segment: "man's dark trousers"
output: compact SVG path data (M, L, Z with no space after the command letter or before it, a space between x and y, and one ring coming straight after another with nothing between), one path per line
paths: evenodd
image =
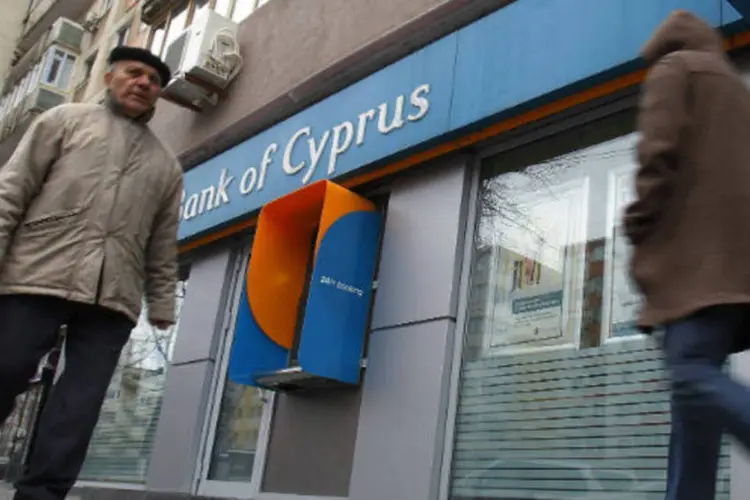
M723 305L704 309L689 317L666 326L664 341L665 358L672 381L672 430L670 442L667 500L710 500L714 498L717 468L723 432L727 431L750 450L750 389L730 378L723 370L729 355L747 348L750 331L750 305Z
M15 398L26 390L43 356L55 346L60 326L67 325L64 371L51 391L40 418L36 439L28 470L16 486L15 500L52 500L63 499L74 484L83 464L91 437L99 416L102 404L121 352L134 326L126 316L99 306L80 304L50 297L23 295L0 296L0 422L4 422L12 411Z

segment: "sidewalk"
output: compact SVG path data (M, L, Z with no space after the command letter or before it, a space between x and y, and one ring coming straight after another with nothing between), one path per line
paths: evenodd
M6 482L0 480L0 500L12 500L12 496L14 491L12 486ZM80 500L80 496L68 495L68 500Z
M12 486L6 482L0 480L0 500L12 500L12 498L14 491ZM68 495L68 500L80 500L80 496Z
M13 500L13 486L12 486L4 481L0 481L0 500ZM76 495L75 495L68 495L68 500L79 500L82 498Z

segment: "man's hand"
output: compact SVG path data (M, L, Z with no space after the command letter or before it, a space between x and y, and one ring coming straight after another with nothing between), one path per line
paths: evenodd
M160 330L166 330L170 328L173 324L172 322L163 320L150 319L149 321L152 326Z

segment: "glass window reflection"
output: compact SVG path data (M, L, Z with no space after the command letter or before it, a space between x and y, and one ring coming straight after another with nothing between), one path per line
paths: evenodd
M184 269L177 290L176 301L177 324L166 330L158 330L148 323L145 301L140 319L121 355L118 367L111 382L80 478L84 480L141 483L145 482L161 410L167 373L179 327L179 319L187 288L188 269Z
M238 482L251 482L264 403L258 390L253 388L237 384L227 379L223 394L208 478L210 480Z
M664 498L670 418L669 399L660 351L651 337L642 336L633 326L640 299L628 276L630 250L619 229L622 210L632 197L635 169L634 114L626 112L486 159L483 167L465 335L450 496L452 500L484 500L488 498L543 499L651 500ZM725 446L721 457L716 499L729 500L729 447Z

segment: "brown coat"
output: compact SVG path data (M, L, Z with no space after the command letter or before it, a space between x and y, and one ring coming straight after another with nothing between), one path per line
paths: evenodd
M126 315L136 322L145 295L151 320L173 321L177 265L176 239L182 190L182 170L174 155L163 146L146 125L123 117L113 107L84 104L65 104L46 112L35 120L7 164L0 169L0 294L43 294L89 304L98 304Z
M652 67L642 90L638 127L641 135L637 149L640 167L636 181L637 200L625 210L625 232L634 245L632 275L646 298L639 322L644 329L676 320L708 306L729 303L750 303L750 94L723 50L721 40L714 30L690 13L679 11L672 14L657 31L641 53Z

